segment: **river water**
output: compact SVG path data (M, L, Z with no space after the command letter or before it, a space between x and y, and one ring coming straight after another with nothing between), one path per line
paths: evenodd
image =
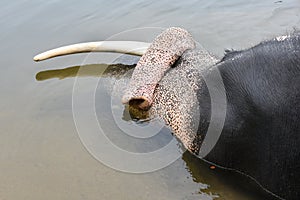
M178 25L188 30L199 43L198 45L221 57L225 49L242 49L253 46L259 42L300 28L300 2L296 0L267 0L263 1L255 0L242 1L238 0L223 1L219 0L205 1L149 1L106 1L92 0L88 1L36 0L9 1L0 0L0 22L1 26L0 41L1 45L0 52L1 56L0 91L1 96L0 107L0 200L77 199L95 200L102 199L128 200L143 199L228 199L232 200L249 199L270 199L275 198L246 178L234 173L218 169L211 169L209 165L186 152L176 161L164 168L153 172L138 174L120 172L101 163L88 152L81 141L74 122L72 106L72 96L75 80L76 68L69 68L78 65L93 68L100 67L87 64L110 63L113 55L103 53L95 54L97 58L86 59L86 55L73 55L37 63L32 60L33 56L43 51L63 45L82 42L112 39L151 41L160 29ZM111 139L121 147L143 151L151 150L152 145L128 144L115 133L120 129L115 125L125 123L132 125L139 123L121 114L125 108L119 105L116 109L116 118L105 117L110 108L110 92L110 84L117 79L115 75L103 77L102 81L105 87L97 89L95 97L98 118L105 119L102 126L111 133ZM99 77L92 70L78 79L91 80ZM168 141L172 136L166 129L162 139ZM127 63L132 57L125 57L122 62ZM86 118L85 125L89 127L91 122ZM83 105L79 109L83 111L87 108ZM157 139L150 143L156 146ZM59 70L49 73L47 70ZM110 151L104 151L109 156Z

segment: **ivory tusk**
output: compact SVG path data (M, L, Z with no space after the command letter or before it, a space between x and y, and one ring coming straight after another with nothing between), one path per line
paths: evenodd
M142 56L146 51L150 45L151 43L140 42L136 41L100 41L98 42L92 42L75 44L61 47L47 51L37 55L33 58L35 62L36 61L40 61L55 57L60 56L78 53L91 52L111 52L122 53L126 54Z

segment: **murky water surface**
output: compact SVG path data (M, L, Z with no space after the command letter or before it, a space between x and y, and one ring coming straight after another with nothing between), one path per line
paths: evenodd
M129 40L151 41L156 34L155 29L139 29L143 27L161 27L180 26L189 30L201 45L217 56L222 56L224 49L241 49L249 47L265 39L271 38L300 28L300 4L298 0L282 1L269 0L263 1L256 0L246 1L237 0L225 1L143 1L73 1L49 0L15 1L1 0L0 5L0 22L1 26L0 41L1 45L0 52L1 57L0 90L1 97L0 110L0 199L14 200L21 199L35 200L40 199L140 199L229 199L233 200L248 199L267 199L272 197L247 179L236 174L218 169L212 170L209 165L185 152L177 161L165 168L151 173L139 174L123 173L110 168L97 161L83 146L78 136L73 118L72 105L72 92L78 65L84 65L86 71L77 79L84 80L99 79L99 69L102 65L90 65L88 64L111 63L113 55L102 53L95 54L86 59L86 55L74 55L34 64L32 58L39 52L63 45L88 41L105 40L116 34L113 38ZM127 136L121 135L119 126L144 126L148 124L133 121L124 107L118 104L111 106L111 93L116 81L126 79L122 70L115 73L102 76L95 92L95 107L96 113L111 140L120 147L130 151L148 152L166 144L173 138L166 128L148 143L139 144L139 139L133 139L131 144ZM133 58L123 58L122 64L130 64ZM83 104L80 108L83 114L87 108ZM85 124L89 128L91 122L86 118ZM155 126L149 126L148 132L154 130ZM116 115L111 115L113 109ZM136 31L123 32L134 29ZM86 86L87 91L92 89ZM84 90L80 94L84 96Z

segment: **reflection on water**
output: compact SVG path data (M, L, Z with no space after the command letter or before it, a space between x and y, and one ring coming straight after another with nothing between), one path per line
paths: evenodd
M249 180L237 174L217 169L212 170L209 165L187 153L173 164L156 172L138 175L122 173L106 167L97 161L85 150L78 137L72 114L72 91L75 78L66 77L74 77L86 55L74 55L38 63L32 61L33 56L42 51L63 45L89 41L104 40L112 35L132 28L180 26L190 31L199 43L214 54L222 56L225 48L243 49L266 39L279 35L300 27L300 2L296 0L284 0L280 2L272 0L261 1L257 0L249 1L234 0L230 1L172 1L167 0L157 1L143 1L133 0L129 2L92 0L88 2L84 1L44 1L40 0L24 1L15 1L1 0L0 5L0 19L1 27L0 40L2 47L0 51L1 58L0 89L1 98L0 107L0 199L16 200L21 199L35 200L40 199L117 199L152 199L172 200L181 199L215 199L265 199L272 198ZM130 68L134 67L132 63L124 68L114 64L111 72L104 73L102 83L108 87L98 88L96 96L97 101L96 109L104 111L96 114L104 119L107 113L111 112L111 90L117 82L122 81ZM102 61L86 63L81 79L92 79L97 78L102 69L108 66L96 63L107 63L108 54L97 54ZM120 104L114 107L118 117L117 122L128 127L152 124L152 121L142 123L138 120L132 120L129 110ZM157 138L138 147L142 151L147 151L156 146L163 145L173 137L167 128L161 131ZM106 127L111 133L110 138L126 149L128 138L119 136L116 124L110 118L106 121ZM137 30L137 34L128 35L124 40L141 40L142 36ZM78 66L53 70L53 67L62 68L68 66ZM82 113L87 109L82 105ZM138 113L131 113L134 117ZM89 125L89 118L85 123ZM122 61L117 63L128 64Z
M41 71L36 74L36 80L41 81L54 78L62 79L72 77L74 77L78 75L81 77L87 76L104 77L110 77L119 78L125 74L127 72L135 67L135 65L115 64L89 64L91 65L79 66L75 66L62 69L51 70L47 70ZM78 74L79 70L80 68L80 73Z
M214 166L194 156L188 152L185 152L181 158L186 162L187 168L193 178L194 181L198 183L206 183L213 187L207 188L201 191L203 192L215 194L219 194L218 199L228 199L228 196L224 197L221 191L223 191L225 184L229 189L229 191L233 189L238 191L247 196L239 197L242 199L277 199L273 195L268 193L262 188L258 186L256 182L249 178L239 173L234 171L221 169ZM233 194L232 198L235 198Z

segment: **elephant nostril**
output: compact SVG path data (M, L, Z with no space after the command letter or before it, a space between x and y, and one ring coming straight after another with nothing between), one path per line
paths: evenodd
M131 99L129 102L129 106L143 110L148 110L150 107L150 105L148 101L144 99L140 98L136 99Z

